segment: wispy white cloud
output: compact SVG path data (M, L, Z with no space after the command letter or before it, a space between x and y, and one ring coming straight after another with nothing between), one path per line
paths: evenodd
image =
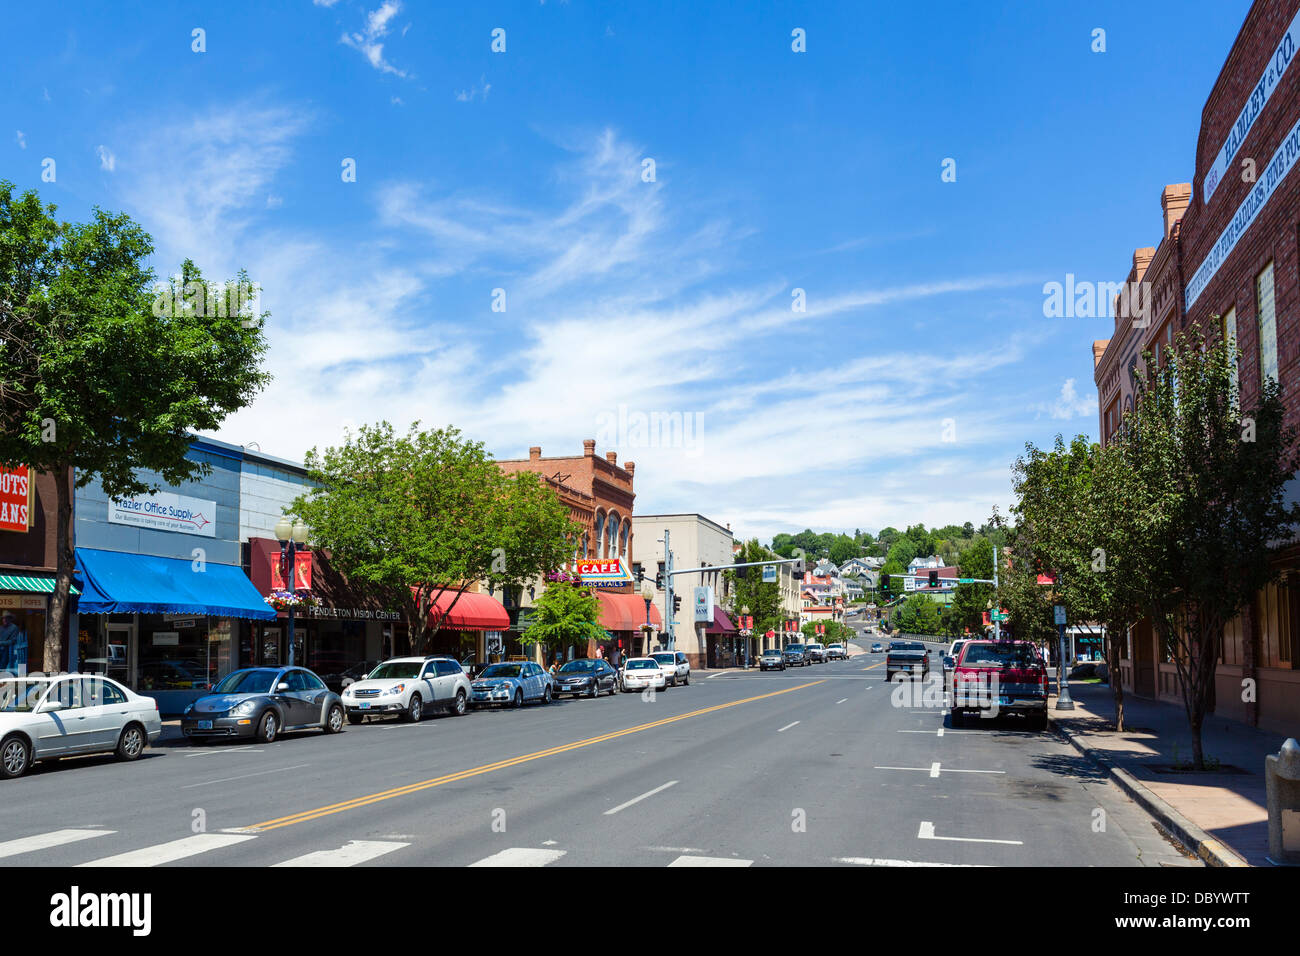
M455 95L456 100L460 102L472 102L479 98L484 101L487 99L491 89L491 84L486 82L485 76L481 76L478 84L466 89L458 90Z
M99 160L101 169L110 172L115 171L116 165L116 157L110 149L103 145L98 145L96 151Z
M16 130L16 140L17 144L20 148L25 150L27 147L26 138L24 134L21 130Z
M362 53L371 66L378 70L404 78L408 78L408 73L388 62L383 53L384 45L380 40L389 33L389 23L402 7L399 0L386 0L381 6L367 14L365 26L361 32L343 34L340 41Z
M1097 414L1097 397L1095 391L1082 395L1078 394L1074 377L1065 380L1057 397L1053 402L1037 403L1034 407L1039 414L1049 414L1052 419L1065 420Z

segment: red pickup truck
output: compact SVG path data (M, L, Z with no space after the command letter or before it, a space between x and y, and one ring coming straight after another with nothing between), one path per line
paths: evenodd
M961 726L968 712L987 710L995 714L1011 713L1026 716L1035 730L1046 730L1048 685L1046 667L1035 646L1030 642L1009 640L978 640L965 643L955 664L952 693L952 726Z

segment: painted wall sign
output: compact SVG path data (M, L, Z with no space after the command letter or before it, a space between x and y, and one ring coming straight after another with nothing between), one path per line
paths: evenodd
M24 465L13 468L0 468L0 530L26 533L30 528L30 524L32 489L28 467Z
M215 537L216 502L182 496L167 492L159 492L151 495L114 500L110 499L108 506L108 522L113 523L173 532L178 532L208 537Z
M1217 187L1232 170L1234 158L1293 59L1300 40L1300 11L1298 11L1267 62L1264 70L1206 173L1203 183L1203 202L1208 204Z
M1185 298L1185 308L1189 310L1234 249L1239 240L1249 228L1300 157L1300 121L1296 122L1284 138L1267 165L1262 171L1259 178L1188 283Z

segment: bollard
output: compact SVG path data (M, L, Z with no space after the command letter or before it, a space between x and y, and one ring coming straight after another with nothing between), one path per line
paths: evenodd
M1265 768L1269 838L1269 861L1275 865L1300 865L1300 744L1293 738L1287 738L1277 755L1267 755Z

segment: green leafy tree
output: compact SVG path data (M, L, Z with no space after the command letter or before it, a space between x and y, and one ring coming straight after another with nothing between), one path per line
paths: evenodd
M896 615L896 624L905 633L937 635L941 632L941 612L938 604L927 595L914 593L903 602Z
M1137 379L1139 399L1114 443L1116 457L1104 472L1109 488L1124 497L1114 519L1123 523L1116 537L1117 553L1108 555L1117 572L1129 575L1142 592L1142 604L1174 662L1193 741L1193 761L1196 769L1204 769L1202 734L1204 715L1213 709L1216 671L1226 623L1239 614L1276 575L1269 543L1286 539L1300 516L1300 505L1286 503L1285 488L1300 466L1295 428L1286 424L1278 383L1266 378L1248 405L1236 391L1237 351L1223 343L1207 344L1196 327L1178 337L1159 370L1148 353ZM1127 558L1123 548L1131 546L1141 559Z
M42 664L47 672L58 672L74 563L73 489L98 479L110 499L142 494L208 474L210 465L187 458L194 432L213 430L231 413L246 406L270 378L260 366L267 347L262 328L266 315L254 315L252 301L237 300L233 309L188 259L162 296L154 294L155 276L146 264L155 251L150 237L128 216L95 209L89 222L72 224L55 218L56 206L43 204L34 190L15 196L13 183L0 182L0 464L21 465L56 476L56 579L46 618ZM161 475L161 482L140 479L142 469ZM152 308L161 299L168 307Z
M916 542L909 537L900 537L890 546L887 556L887 563L895 564L905 570L912 560L918 556L919 552Z
M971 584L958 584L946 618L951 633L959 634L968 629L975 634L983 634L983 616L993 595L992 584ZM993 548L987 538L979 538L961 556L959 566L959 577L992 580L994 567Z
M305 459L309 477L317 486L295 500L290 511L308 523L314 545L330 551L333 563L350 579L374 589L403 611L414 652L421 653L464 594L480 580L498 587L521 588L570 560L578 528L557 496L532 473L504 474L479 443L463 439L457 429L420 430L417 423L400 436L387 421L348 434L342 446L310 451ZM440 589L450 593L450 600L435 605Z
M841 534L834 539L829 548L829 556L831 561L838 566L858 555L860 550L856 540L847 535Z
M522 643L542 645L555 652L571 645L585 646L591 641L605 640L608 634L598 623L599 608L597 598L591 590L568 582L558 581L548 584L534 604L535 615L533 623L522 633L520 639Z
M733 597L732 609L738 613L742 607L749 607L750 615L754 617L756 633L761 634L767 630L777 628L783 617L780 602L780 592L778 583L762 583L762 567L752 568L723 571ZM761 545L756 538L745 543L734 559L736 563L762 561L774 557L774 553Z

